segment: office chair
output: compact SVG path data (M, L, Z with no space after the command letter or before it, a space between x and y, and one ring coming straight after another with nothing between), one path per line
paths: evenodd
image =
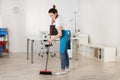
M40 53L46 53L46 51L41 51L47 48L47 46L46 46L48 43L47 40L43 40L43 42L41 42L41 45L43 45L43 48L42 46L40 51L42 52L39 53L39 57L41 55L42 58L43 56L44 55ZM50 39L52 35L57 35L58 33L56 27L55 29L55 25L50 25L50 29L49 27L50 31L49 30L50 34ZM51 51L50 54L51 52L51 57L53 57L57 54L53 53L53 55ZM49 46L52 47L54 45ZM47 43L47 44L46 44L46 43Z
M41 46L40 53L38 55L42 57L43 57L44 54L46 54L47 50L48 41L46 40L45 40L41 41L42 48ZM50 52L52 51L48 52L51 54L51 58L52 57L56 56L55 52ZM53 46L53 42L50 46L51 48Z

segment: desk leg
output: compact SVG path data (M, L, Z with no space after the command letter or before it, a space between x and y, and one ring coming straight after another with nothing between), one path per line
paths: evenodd
M27 39L27 60L29 60L29 40L31 39Z
M75 49L76 57L76 61L78 61L78 43L76 42L78 42L76 38L75 41L75 47L76 51Z
M72 50L73 55L73 57L77 62L78 60L78 43L77 39L74 39L72 44L72 48L73 52Z
M31 63L35 63L33 61L33 48L34 40L31 40Z

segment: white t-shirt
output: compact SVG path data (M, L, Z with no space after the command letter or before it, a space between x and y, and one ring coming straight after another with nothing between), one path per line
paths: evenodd
M58 15L59 16L55 19L55 23L54 24L56 28L59 26L63 27L62 28L62 30L67 30L66 25L65 27L64 18L63 20L62 16Z

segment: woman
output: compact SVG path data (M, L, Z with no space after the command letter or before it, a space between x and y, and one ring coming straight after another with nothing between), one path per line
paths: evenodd
M70 30L67 30L64 24L64 22L62 18L58 13L57 8L56 10L55 5L53 5L53 8L49 9L48 14L49 12L49 16L50 16L52 20L51 25L55 25L56 28L58 33L55 37L53 37L50 39L49 40L50 44L53 40L59 39L57 38L60 38L60 50L61 64L61 71L56 73L56 75L66 74L64 73L68 72L69 66L69 59L67 49L70 49L70 38L71 34Z

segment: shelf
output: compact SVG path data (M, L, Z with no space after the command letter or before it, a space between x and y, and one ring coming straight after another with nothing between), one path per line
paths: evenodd
M7 28L0 28L0 55L2 55L2 53L8 53L9 52L9 48L8 37L8 32Z
M2 52L8 53L9 52L8 49L4 49Z
M116 48L110 46L104 45L94 44L82 45L84 44L81 45L80 43L80 53L85 56L95 58L101 61L106 62L111 62L116 61Z
M0 44L5 45L7 42L8 41L0 41Z

